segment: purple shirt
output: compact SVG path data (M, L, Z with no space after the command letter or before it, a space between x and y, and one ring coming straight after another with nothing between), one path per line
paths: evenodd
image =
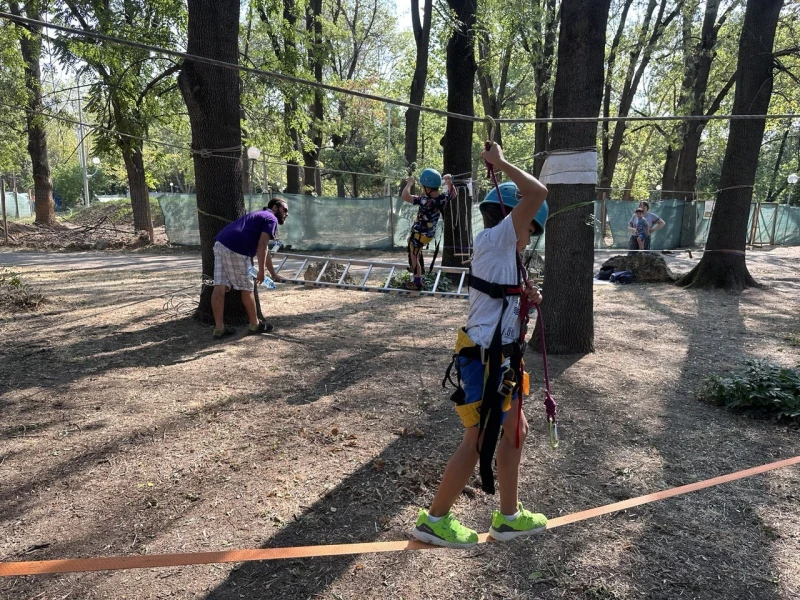
M218 233L215 239L230 250L241 255L252 257L256 256L260 235L265 232L269 234L271 239L275 239L278 222L276 217L271 210L249 213L227 226Z

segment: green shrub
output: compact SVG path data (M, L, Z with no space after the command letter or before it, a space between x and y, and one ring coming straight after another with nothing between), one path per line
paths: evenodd
M746 360L743 370L728 377L714 376L705 378L699 398L717 405L723 405L731 409L742 410L755 410L765 415L789 419L800 423L800 370L786 368L761 360Z
M404 284L412 280L411 272L403 271L392 276L389 285L392 288L402 288ZM437 287L437 292L448 292L453 291L454 287L450 279L443 272ZM436 273L426 273L423 276L423 290L428 291L432 291L436 278Z

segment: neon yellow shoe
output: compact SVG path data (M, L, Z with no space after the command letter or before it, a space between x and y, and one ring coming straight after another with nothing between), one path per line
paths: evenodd
M462 525L449 512L436 522L431 521L427 511L421 508L415 527L410 534L418 540L430 544L450 548L469 548L475 546L479 540L477 532Z
M507 541L519 536L535 534L545 530L547 523L547 519L543 514L530 512L524 508L520 501L518 507L519 514L515 520L508 520L500 511L494 510L492 518L492 525L489 532L492 538L498 541Z

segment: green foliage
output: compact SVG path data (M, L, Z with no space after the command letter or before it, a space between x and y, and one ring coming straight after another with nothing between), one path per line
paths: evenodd
M723 405L732 409L742 410L753 409L770 416L790 419L800 423L800 370L786 368L761 360L746 360L743 370L728 377L712 376L705 379L700 395L701 399L717 405Z
M402 288L407 283L413 280L410 272L406 271L402 271L391 278L389 283L389 287L394 288ZM427 273L427 270L422 279L424 291L432 291L434 285L436 280L437 273ZM453 284L450 279L443 274L440 279L437 288L437 292L450 292L453 288Z
M0 308L14 312L25 310L28 311L37 309L41 304L45 302L45 297L38 289L23 282L18 273L6 268L0 268Z
M105 202L94 202L87 208L83 208L70 215L67 220L75 224L84 225L93 225L105 218L113 224L119 226L133 226L133 209L129 199L123 199ZM151 215L154 227L158 227L164 225L164 217L158 199L150 197L149 201ZM189 205L191 203L183 203Z
M53 193L60 198L65 208L73 208L83 203L83 174L81 166L75 163L59 163L52 172ZM102 169L98 169L89 180L89 188L90 198L102 194L119 192L119 187Z

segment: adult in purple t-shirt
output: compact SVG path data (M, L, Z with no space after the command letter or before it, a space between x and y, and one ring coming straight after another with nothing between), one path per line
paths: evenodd
M269 203L267 209L247 214L224 228L215 236L214 255L214 288L211 299L212 308L215 324L213 336L219 338L234 334L236 329L224 326L224 309L226 292L231 289L240 290L242 299L249 321L248 334L260 334L273 330L273 325L258 321L253 286L253 278L249 273L253 257L257 257L258 273L255 279L259 284L264 280L266 267L273 279L278 280L268 252L269 241L276 238L277 225L284 223L289 213L288 203L284 198L275 196Z

